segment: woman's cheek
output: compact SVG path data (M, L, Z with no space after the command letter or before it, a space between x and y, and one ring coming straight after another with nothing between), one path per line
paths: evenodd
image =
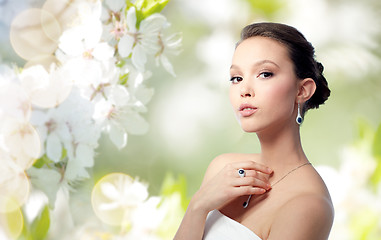
M278 114L282 112L287 115L289 114L285 112L288 112L293 111L294 99L295 99L294 92L288 87L283 86L281 85L277 86L270 87L262 90L264 91L260 93L262 97L261 96L262 101L266 102L266 107L270 110L275 114L276 113ZM258 94L257 97L259 98Z
M296 88L294 84L292 84L285 80L285 81L274 82L274 84L269 85L266 90L268 95L271 95L271 97L280 99L281 100L289 100L290 98L294 98L296 93Z

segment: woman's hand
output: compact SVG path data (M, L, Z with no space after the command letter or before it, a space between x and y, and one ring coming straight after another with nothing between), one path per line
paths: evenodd
M262 194L271 188L269 181L270 174L273 173L271 169L258 163L251 161L247 161L243 162L227 163L218 173L202 184L201 188L196 193L192 199L191 203L193 207L206 213L214 209L219 209L237 197L247 195L255 195ZM239 169L245 169L245 177L240 177L238 173Z
M211 210L219 209L237 197L247 195L263 194L270 188L269 179L272 170L265 166L252 161L234 162L230 162L232 155L223 154L214 159L209 166L202 184L200 188L192 198L187 210L174 239L176 240L195 239L202 239L207 215ZM240 177L238 173L239 169L245 169L245 177Z

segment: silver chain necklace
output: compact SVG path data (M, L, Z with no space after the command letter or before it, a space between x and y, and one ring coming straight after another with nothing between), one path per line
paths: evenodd
M272 183L272 187L273 187L278 183L285 178L290 174L300 168L306 165L311 165L311 163L309 162L303 164L298 166L291 170L273 184ZM248 206L252 195L250 195L247 200L243 204L243 208L247 208Z

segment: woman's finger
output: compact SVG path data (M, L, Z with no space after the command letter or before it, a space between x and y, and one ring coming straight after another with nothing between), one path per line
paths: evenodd
M257 163L253 161L246 161L244 162L237 162L228 164L228 167L236 169L253 170L259 171L263 173L270 174L274 171L270 168L264 165Z
M265 174L261 172L254 170L244 170L245 172L244 176L247 177L254 177L259 179L265 182L269 182L270 175L269 174ZM237 176L239 176L238 174L237 172Z
M265 193L266 191L265 189L258 187L247 186L243 186L241 187L237 187L232 190L235 196L239 196L250 195L259 195Z
M270 186L269 182L263 181L257 178L253 177L246 177L242 178L236 178L232 180L232 186L237 187L247 186L263 188L263 189L267 190L271 189L271 184Z

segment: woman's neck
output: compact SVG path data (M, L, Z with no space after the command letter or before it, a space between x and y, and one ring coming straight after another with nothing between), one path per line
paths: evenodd
M276 171L277 169L281 170L282 169L286 170L290 167L307 162L308 161L305 155L301 145L299 129L300 128L293 123L288 126L281 127L274 130L270 132L257 133L261 146L261 153L260 155L262 163Z

